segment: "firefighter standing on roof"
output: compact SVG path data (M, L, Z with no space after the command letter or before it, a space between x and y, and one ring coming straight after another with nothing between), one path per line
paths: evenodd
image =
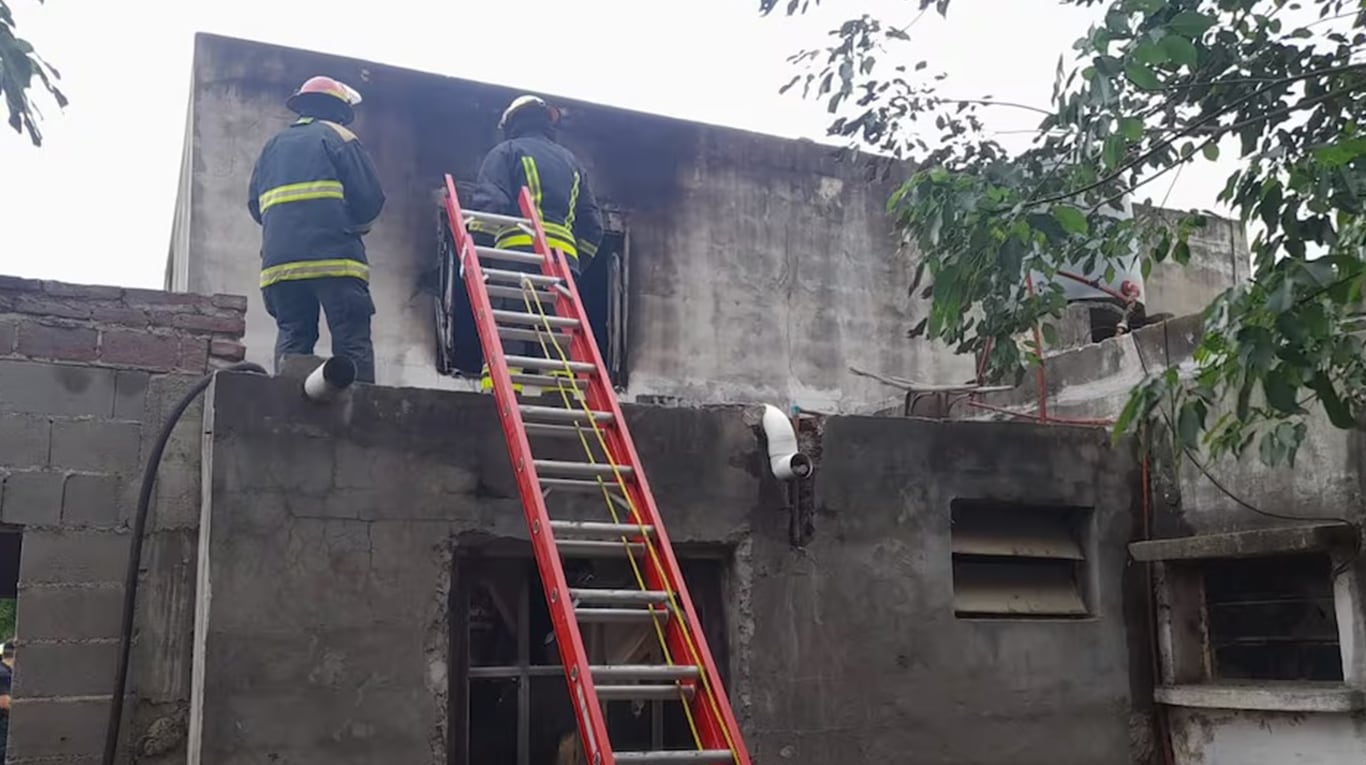
M250 180L248 209L263 230L261 285L265 306L277 324L276 365L285 354L312 354L319 336L319 309L326 315L334 355L347 357L356 364L358 381L374 383L375 367L370 325L374 307L369 290L369 267L362 239L380 213L386 200L370 157L354 133L344 127L354 119L354 106L362 100L358 93L345 84L328 77L311 77L286 103L300 118L265 144Z
M499 126L506 138L486 156L481 166L471 208L499 214L522 217L518 199L521 187L528 187L541 215L548 245L565 253L572 270L577 276L596 253L603 233L601 217L585 173L575 156L555 141L554 134L561 113L538 96L524 95L514 100L503 113ZM491 235L499 249L533 251L532 235L516 227L497 229L478 223L470 225L473 233ZM510 355L540 357L543 353L538 343L510 341L504 346ZM526 311L525 303L519 298L495 298L494 309ZM483 389L492 389L486 365L483 374ZM512 266L518 270L539 271L535 265Z

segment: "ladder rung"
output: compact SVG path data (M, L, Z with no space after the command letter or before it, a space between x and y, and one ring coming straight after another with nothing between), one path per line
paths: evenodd
M608 701L615 700L680 700L680 697L691 698L695 693L695 689L689 686L643 684L639 685L598 685L595 689L600 700Z
M560 478L539 478L539 483L545 489L555 489L599 494L604 488L608 491L620 495L621 487L613 480L595 480Z
M524 423L524 430L530 436L537 436L567 438L574 438L580 435L580 428L569 425L555 425L540 423ZM590 435L592 431L588 431L583 435Z
M513 383L538 387L553 391L561 387L568 389L575 388L582 390L586 390L589 384L589 380L578 378L572 378L564 376L556 376L525 374L514 374L510 376ZM576 431L570 427L568 435L573 435Z
M531 221L524 218L480 211L467 210L463 210L467 225L473 220L479 220L495 224L512 226L525 224L530 225Z
M479 257L508 262L535 264L540 265L543 261L543 257L539 254L531 252L523 252L487 247L476 246L475 251Z
M613 755L616 762L631 765L721 765L734 762L733 754L728 750L664 750L662 751L618 752Z
M535 422L558 423L588 423L590 414L581 409L572 409L527 405L520 405L519 409L524 418L529 418ZM594 410L591 414L593 420L599 423L611 423L614 419L612 413Z
M606 605L630 605L663 604L669 602L669 593L665 591L651 591L581 588L569 590L572 599L580 603L592 603Z
M539 474L551 476L593 478L600 477L610 479L615 479L617 475L628 477L633 475L634 471L630 466L613 466L609 464L561 461L553 460L534 460L534 464Z
M618 539L622 537L638 537L653 534L653 526L647 525L643 527L639 525L626 523L614 523L583 521L562 521L552 520L549 525L554 532L572 534L588 538L595 538Z
M578 373L592 373L596 371L593 364L585 362L565 361L557 359L508 355L506 359L508 366L517 366L527 369L554 370L564 370L567 366L569 370Z
M696 679L700 677L700 672L696 666L638 665L602 665L590 667L595 682L632 680L681 680Z
M583 540L564 540L557 542L557 546L562 556L573 558L607 558L620 556L624 557L628 543L632 555L643 555L645 546L641 542L624 543L617 541Z
M563 281L558 277L526 272L487 268L482 270L485 276L492 280L498 280L520 286L524 279L537 286L553 286Z
M492 284L484 286L490 298L502 298L520 301L524 304L529 301L537 302L543 305L553 305L556 297L553 293L538 291L528 293L519 288Z
M610 623L650 621L654 616L667 621L670 612L666 609L656 607L653 611L647 608L591 608L577 607L574 612L579 622L592 623Z
M502 310L493 310L492 314L496 323L526 326L545 326L569 328L576 328L581 324L576 318L553 316L542 317L536 314Z
M572 339L563 332L546 332L543 328L537 329L524 329L499 326L497 330L498 336L504 340L538 343L543 340L549 345L554 337L560 344L567 344Z

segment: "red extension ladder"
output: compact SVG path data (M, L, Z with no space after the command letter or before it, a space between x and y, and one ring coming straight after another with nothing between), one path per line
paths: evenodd
M590 765L731 763L750 765L750 760L623 416L564 253L549 249L540 216L529 189L520 190L521 218L461 210L453 178L445 176L445 207L460 271L470 299L501 422L518 485L586 760ZM611 700L669 700L681 702L695 747L685 750L617 752L609 735L603 702ZM664 663L590 666L582 633L582 626L594 623L634 623L653 628ZM637 589L569 588L562 561L614 555L628 561ZM603 496L605 512L601 521L557 520L546 507L550 491L588 491ZM476 221L497 227L518 226L534 237L534 253L476 247L465 227ZM538 459L533 445L564 438L583 446L584 462ZM543 357L508 356L502 346L507 339L540 346ZM493 310L492 297L518 299L524 310ZM518 268L539 267L539 273L485 266L481 259ZM534 388L546 394L536 404L518 397Z

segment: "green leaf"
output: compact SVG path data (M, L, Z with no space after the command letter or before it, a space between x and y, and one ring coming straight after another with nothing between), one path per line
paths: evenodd
M1178 433L1183 445L1193 449L1198 447L1200 433L1203 429L1203 418L1197 410L1197 405L1203 406L1199 401L1194 401L1185 403L1181 408L1178 420Z
M1119 120L1119 133L1132 142L1140 140L1142 136L1143 124L1141 120L1131 117L1124 117Z
M1084 235L1089 231L1089 227L1086 216L1080 209L1066 205L1058 205L1051 210L1054 217L1064 230L1072 234Z
M1104 142L1103 147L1102 159L1106 167L1112 169L1118 166L1123 159L1127 148L1124 137L1118 134L1114 134L1107 137Z
M1296 396L1301 384L1297 370L1288 364L1280 364L1269 372L1263 379L1263 387L1267 402L1272 407L1281 413L1292 414L1300 411Z
M1126 67L1125 71L1128 78L1138 87L1147 90L1156 90L1161 87L1161 83L1151 69L1137 62L1130 62Z
M1317 394L1332 424L1336 427L1342 429L1350 429L1355 427L1357 421L1350 408L1338 394L1328 375L1322 371L1317 371L1310 382L1310 386Z
M1161 43L1146 42L1137 46L1133 52L1133 60L1142 64L1151 65L1159 65L1167 63L1170 59L1170 55Z
M1263 434L1259 447L1259 456L1261 460L1265 465L1274 467L1279 463L1284 451L1277 438L1276 433L1273 429Z
M1211 161L1217 161L1220 154L1217 144L1210 142L1203 147L1202 152L1205 158Z
M1185 265L1189 263L1191 255L1189 244L1185 241L1179 241L1172 250L1172 257L1175 262L1181 265Z
M1168 29L1175 33L1191 39L1197 38L1216 24L1215 20L1200 13L1188 11L1179 13L1170 20L1167 25Z
M1342 140L1319 149L1315 150L1314 155L1319 162L1330 168L1338 167L1345 165L1366 154L1366 137L1361 137Z
M1168 59L1179 66L1195 67L1198 59L1198 52L1194 45L1186 38L1174 35L1170 35L1160 40L1160 46Z
M1059 343L1057 329L1052 323L1041 323L1041 332L1046 345L1053 347L1057 347Z

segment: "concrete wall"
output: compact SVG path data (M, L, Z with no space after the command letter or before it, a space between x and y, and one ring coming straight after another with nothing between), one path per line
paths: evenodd
M1224 763L1243 765L1347 765L1366 761L1366 718L1359 714L1294 714L1224 710L1178 709L1173 714L1175 765L1206 765Z
M22 531L17 634L19 645L8 751L9 763L93 763L101 750L113 677L130 535L126 528L136 503L141 464L173 403L213 364L241 357L242 299L83 286L0 277L0 524ZM196 517L183 511L196 498L199 456L196 407L173 433L153 500L136 627L141 638L135 644L127 741L150 763L173 761L178 746L183 757L184 716L188 706L190 608Z
M1126 543L1132 534L1136 471L1132 458L1095 429L841 417L825 419L811 447L822 459L809 509L815 532L803 550L788 545L789 511L765 472L760 442L740 409L628 408L627 416L675 542L716 544L730 551L727 599L731 694L757 762L934 763L1124 765L1147 756L1146 680L1129 656L1143 657L1141 635L1125 625ZM207 463L213 477L204 513L196 660L193 762L445 763L446 605L453 554L459 547L526 538L513 479L490 399L462 393L360 387L347 405L321 409L301 402L292 382L220 375L213 391ZM953 617L949 502L957 496L1095 506L1097 604L1094 618L1078 621L968 621ZM586 498L556 517L597 518L602 509Z
M828 147L570 102L562 139L584 160L601 201L619 209L630 230L630 394L715 403L768 399L823 410L865 410L895 398L895 393L847 372L850 364L929 379L959 379L971 369L942 348L905 340L904 332L915 323L906 289L910 266L895 246L883 208L890 185L865 181L862 168L830 159ZM261 145L290 120L282 102L303 77L325 71L354 83L366 96L354 127L372 153L390 200L367 242L372 259L378 375L381 384L453 388L455 382L435 374L431 299L416 291L418 274L435 260L433 193L445 172L473 181L482 155L496 142L496 119L515 91L314 53L203 35L197 38L190 129L172 247L170 288L233 292L251 296L246 340L252 360L268 361L274 330L256 289L260 232L244 210L248 177Z
M1294 465L1271 469L1260 462L1255 446L1241 459L1200 457L1200 465L1186 457L1154 459L1154 534L1158 538L1183 537L1347 520L1360 525L1366 518L1363 459L1366 454L1366 432L1338 430L1318 411L1307 418L1308 432ZM1363 713L1259 707L1232 693L1226 705L1237 709L1195 708L1174 702L1170 707L1172 746L1178 764L1227 763L1266 765L1294 762L1346 765L1361 762L1366 748L1366 725ZM1045 364L1051 416L1113 418L1121 411L1131 390L1150 372L1156 374L1172 365L1189 374L1194 368L1192 353L1202 334L1200 316L1186 316L1124 336L1051 356ZM1366 566L1359 556L1348 556L1334 581L1336 613L1346 680L1336 687L1361 692L1360 653L1366 613L1360 593ZM1031 378L1018 390L989 398L995 403L1028 413L1036 408L1037 386ZM1251 695L1286 688L1285 682L1238 683ZM1187 624L1171 630L1193 644L1202 640ZM1178 651L1202 651L1204 645L1177 645ZM1173 650L1168 650L1163 660L1170 671Z
M1146 310L1149 315L1164 313L1179 316L1200 313L1213 299L1224 291L1250 279L1251 258L1245 229L1239 221L1210 216L1205 227L1193 231L1189 240L1192 256L1190 262L1184 266L1171 261L1155 264L1145 283ZM1159 216L1173 223L1181 216L1181 212L1140 206L1136 211L1140 218Z

